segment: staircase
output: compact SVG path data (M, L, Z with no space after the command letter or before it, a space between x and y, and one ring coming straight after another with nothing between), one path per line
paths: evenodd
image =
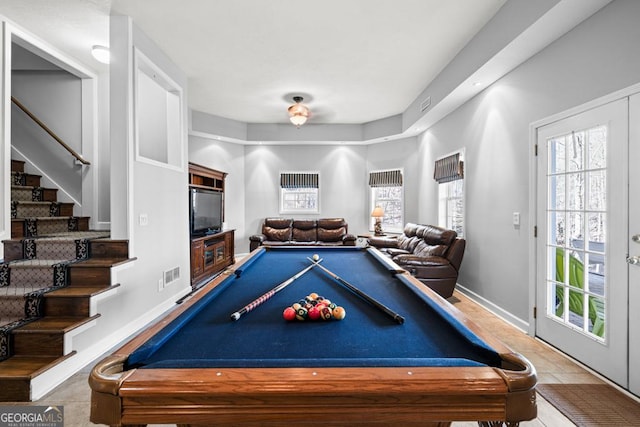
M118 284L111 284L111 268L129 261L127 241L109 239L109 231L92 231L88 229L89 218L73 216L73 203L57 203L57 190L40 187L40 176L24 173L24 162L11 160L11 212L12 218L11 239L4 241L4 262L0 264L0 385L0 402L31 401L32 382L75 354L72 344L72 337L90 328L99 314L95 312L95 300L117 291Z

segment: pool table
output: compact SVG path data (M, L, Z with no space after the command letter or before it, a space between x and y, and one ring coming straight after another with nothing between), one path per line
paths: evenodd
M91 391L91 422L116 426L172 423L183 425L252 426L305 425L445 426L456 420L476 420L482 425L513 425L536 417L535 368L523 357L483 331L458 310L375 249L354 247L261 247L219 275L167 315L92 368L89 380ZM282 311L313 292L344 308L347 315L341 320L284 320ZM326 271L315 266L235 321L230 315L309 266L315 253ZM404 318L403 324L342 283L350 285Z

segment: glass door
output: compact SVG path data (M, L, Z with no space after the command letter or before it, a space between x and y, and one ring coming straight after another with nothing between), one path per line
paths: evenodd
M627 210L627 167L628 145L627 118L628 104L626 99L604 105L563 119L538 129L538 165L537 169L538 203L537 220L538 226L536 303L537 307L536 332L538 336L623 386L627 385L627 293L628 287L626 258Z

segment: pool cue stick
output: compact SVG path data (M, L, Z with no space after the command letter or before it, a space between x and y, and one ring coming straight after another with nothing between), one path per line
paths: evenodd
M319 259L318 261L302 270L293 276L278 285L272 289L245 306L241 309L231 314L231 319L235 321L239 319L242 315L247 313L266 301L304 274L312 268L320 263L323 259Z
M396 313L383 304L340 277L323 266L318 264L310 258L307 258L321 269L350 290L363 299L389 316L393 319L399 324L403 324L405 319L400 315Z

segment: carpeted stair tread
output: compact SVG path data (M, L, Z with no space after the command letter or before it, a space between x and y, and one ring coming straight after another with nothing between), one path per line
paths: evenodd
M6 264L1 264L0 275L0 286L4 287L21 286L31 286L36 290L38 289L64 285L66 266L70 262L67 260L47 260L33 259L31 260L24 260L12 261Z
M30 260L20 260L11 262L10 265L11 268L43 268L52 267L53 265L69 261L68 259L54 259L56 260L48 259L32 259Z
M73 203L65 203L46 201L12 201L12 218L34 218L57 217L61 217L73 215Z
M72 218L75 218L71 216L59 216L53 217L47 216L43 216L41 217L29 217L28 219L35 219L39 221L46 221L51 222L64 220L67 221ZM16 218L19 219L25 219L27 218ZM83 217L75 217L78 218L85 218Z
M87 239L71 238L60 238L49 238L27 239L23 240L23 256L28 259L65 259L70 260L86 258L88 255Z
M111 232L107 231L69 231L67 232L63 232L44 234L34 237L38 240L73 240L82 238L86 239L109 238Z
M0 288L0 326L7 324L25 317L25 301L24 294L32 291L17 287L12 290L10 286L5 288Z
M0 296L5 297L17 297L22 298L22 301L24 301L24 295L28 293L49 288L50 286L46 287L30 286L29 285L25 286L16 286L12 285L10 286L0 287ZM24 303L22 312L24 312Z
M30 201L57 202L57 189L51 188L46 188L37 186L33 186L11 185L11 200L18 202Z
M20 205L29 206L48 206L54 203L65 204L72 204L70 203L55 202L47 201L41 201L25 200L23 201L18 201L19 206Z
M4 317L0 317L0 329L4 326L24 319L24 314L23 314L19 316L10 317L8 316Z

